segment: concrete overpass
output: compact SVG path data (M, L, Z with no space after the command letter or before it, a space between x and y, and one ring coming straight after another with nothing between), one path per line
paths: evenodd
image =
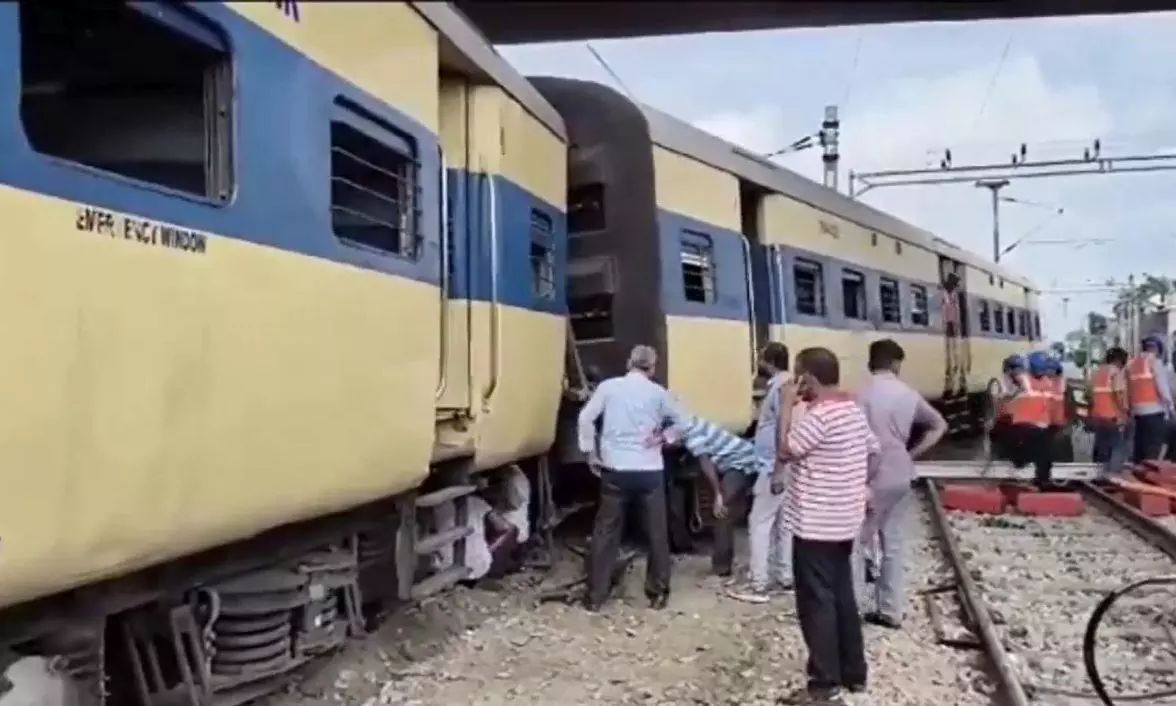
M929 21L954 21L1051 16L1135 13L1176 9L1176 0L958 0L953 2L918 0L807 0L768 2L715 1L711 2L576 1L568 2L473 0L455 3L496 45L727 31Z

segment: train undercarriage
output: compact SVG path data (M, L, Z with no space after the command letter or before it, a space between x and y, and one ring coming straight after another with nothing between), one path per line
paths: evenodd
M442 463L420 489L343 513L277 529L251 539L171 563L11 608L0 619L0 706L234 706L276 690L300 666L366 633L396 607L430 596L468 578L470 571L465 564L467 501L479 488L468 461ZM545 459L524 464L534 492L531 505L539 529L549 524L551 484ZM430 559L440 551L452 552L450 565L439 570Z

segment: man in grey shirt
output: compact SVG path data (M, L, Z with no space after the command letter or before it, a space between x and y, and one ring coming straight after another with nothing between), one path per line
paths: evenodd
M779 390L782 380L786 378L789 364L789 351L783 343L771 342L762 349L759 361L760 371L768 376L767 390L761 401L757 417L754 443L756 454L765 460L764 467L770 473L775 454L777 420L779 415ZM712 559L712 569L715 574L724 577L730 577L733 571L735 526L743 515L743 511L731 511L723 518L716 518ZM720 480L725 508L744 508L747 492L755 486L759 473L724 472ZM790 566L779 567L782 576L790 576Z
M668 600L671 563L668 539L663 457L660 443L651 443L667 425L682 423L683 418L669 392L650 378L656 369L657 357L652 347L640 345L633 348L628 360L626 375L609 379L599 384L578 416L578 445L601 478L601 496L593 532L585 608L598 610L606 598L624 526L625 508L630 500L640 500L649 546L645 591L653 608L663 608ZM602 418L598 447L596 436L596 421Z
M932 448L947 431L946 421L919 393L898 378L905 352L898 343L889 338L870 343L868 355L871 378L858 394L858 402L881 446L879 462L870 469L869 486L871 495L859 543L868 553L877 538L879 573L875 586L876 609L865 614L864 619L872 624L893 628L900 627L905 605L905 535L907 519L913 496L912 483L915 478L914 460ZM908 445L914 424L928 427L919 442L908 451Z

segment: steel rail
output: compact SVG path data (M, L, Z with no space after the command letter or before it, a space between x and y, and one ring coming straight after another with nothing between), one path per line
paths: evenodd
M1176 560L1176 534L1154 519L1145 515L1137 509L1089 482L1077 483L1077 487L1087 500L1112 517L1145 541L1171 558Z
M1010 661L983 599L975 582L972 578L960 551L933 479L926 478L921 481L924 493L931 507L933 521L955 577L958 595L970 622L977 632L984 650L992 663L999 689L1006 699L1007 706L1031 706L1031 702Z

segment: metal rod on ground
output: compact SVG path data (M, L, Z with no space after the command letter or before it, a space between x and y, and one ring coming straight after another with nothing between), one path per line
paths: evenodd
M1002 643L976 585L966 567L933 480L922 480L923 487L931 503L933 522L939 533L958 585L960 598L967 616L979 634L980 641L992 661L1000 687L1007 698L1010 706L1031 706L1031 702L1005 652Z

